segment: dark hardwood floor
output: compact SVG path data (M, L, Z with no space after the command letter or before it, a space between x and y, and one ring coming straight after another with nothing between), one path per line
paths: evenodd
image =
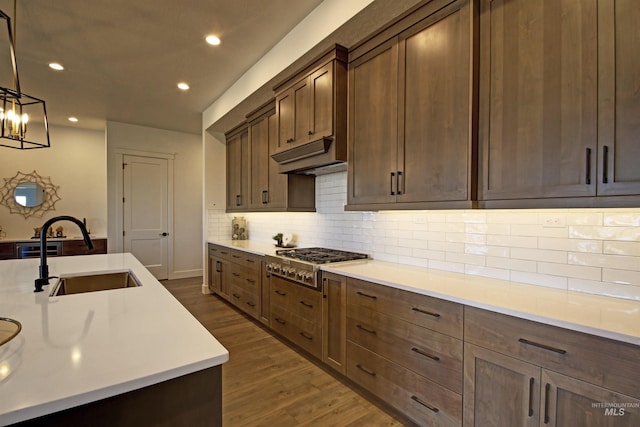
M298 426L406 426L406 421L396 418L374 405L323 369L313 363L273 336L263 327L246 316L218 297L201 293L202 278L193 278L161 282L229 351L230 359L223 367L223 425L230 427L241 426L262 426L275 427Z

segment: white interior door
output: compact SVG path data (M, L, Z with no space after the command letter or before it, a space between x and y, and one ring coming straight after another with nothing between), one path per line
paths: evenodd
M167 159L125 155L123 159L123 198L124 252L130 252L159 280L168 279L168 249L169 245L168 222L168 164Z

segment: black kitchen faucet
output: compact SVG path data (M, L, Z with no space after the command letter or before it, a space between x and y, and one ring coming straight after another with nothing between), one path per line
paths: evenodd
M65 220L73 222L80 228L86 245L89 250L93 249L93 245L85 225L79 220L70 216L57 216L46 221L43 225L40 231L40 257L39 278L35 279L35 288L34 292L41 292L43 287L44 286L49 284L49 275L46 250L47 244L47 233L50 226L57 221Z

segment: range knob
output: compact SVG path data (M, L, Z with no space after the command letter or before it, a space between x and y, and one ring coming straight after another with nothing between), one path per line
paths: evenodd
M304 275L304 281L309 282L307 283L312 283L313 281L313 273L311 272L306 272Z
M272 264L272 271L275 273L279 273L281 270L281 266L278 264L274 264L276 263Z
M296 273L296 269L292 267L288 269L288 276L291 277L295 277Z

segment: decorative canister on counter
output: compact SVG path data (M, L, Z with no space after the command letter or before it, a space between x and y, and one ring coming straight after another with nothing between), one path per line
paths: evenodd
M242 217L234 217L232 221L232 240L248 240L248 231L246 227L246 220Z

